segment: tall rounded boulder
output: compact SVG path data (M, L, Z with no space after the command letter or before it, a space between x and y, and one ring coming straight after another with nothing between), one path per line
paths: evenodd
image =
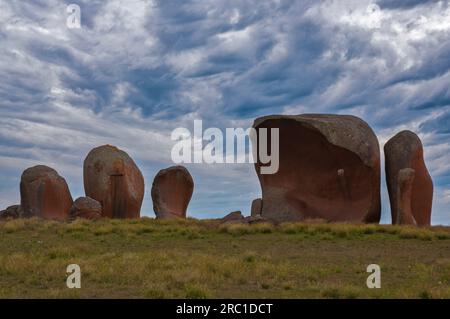
M256 119L253 126L259 144L255 149L264 156L264 136L268 135L265 142L269 154L273 157L278 151L279 165L277 172L264 173L263 168L268 165L261 160L261 154L258 154L255 167L262 189L262 217L277 221L294 221L308 219L324 219L330 221L379 222L381 206L380 193L380 153L378 139L367 123L357 117L344 115L306 114L294 116L273 115ZM279 139L274 138L275 144L271 146L272 138L278 129ZM253 140L254 148L257 143Z
M155 177L153 182L151 194L153 202L153 208L157 218L161 219L178 218L185 218L188 205L193 194L194 184L192 177L188 170L182 166L174 166L160 171Z
M54 169L43 165L39 165L26 169L21 176L20 188L21 200L21 206L24 217L38 217L48 219L64 220L68 217L73 201L72 197L65 179L58 174Z
M423 153L423 146L421 140L415 133L406 130L399 133L389 140L384 146L386 178L387 186L390 199L392 224L411 224L419 226L430 226L433 194L433 182L425 164Z
M87 156L84 162L84 185L86 196L87 196L99 202L102 208L102 216L110 218L139 218L144 194L144 179L142 173L129 155L115 146L105 145L93 149Z

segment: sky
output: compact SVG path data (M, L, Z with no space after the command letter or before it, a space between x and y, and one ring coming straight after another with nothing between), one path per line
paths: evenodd
M202 119L204 128L250 127L256 117L272 114L330 113L356 115L368 122L379 137L381 149L387 140L401 130L408 129L418 133L424 145L425 159L435 185L432 224L450 224L450 5L448 1L364 0L329 1L252 0L176 1L171 0L85 1L42 0L28 1L0 0L0 208L20 202L19 185L21 172L28 167L43 164L53 167L67 180L74 198L84 195L82 176L83 161L90 149L103 144L113 144L126 151L138 164L145 178L146 188L142 215L154 216L150 194L152 180L160 169L173 165L170 154L172 146L171 132L180 126L193 130L193 120ZM237 209L249 215L251 201L262 194L253 164L187 164L196 185L187 215L199 218L220 217ZM67 27L67 6L72 3L79 5L81 12L81 29ZM382 180L382 223L391 223L390 211L383 173Z

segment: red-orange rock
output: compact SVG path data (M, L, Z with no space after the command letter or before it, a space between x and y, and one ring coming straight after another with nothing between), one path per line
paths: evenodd
M386 180L390 199L392 222L394 224L415 224L419 226L426 226L430 225L431 219L433 193L433 183L424 161L422 143L419 137L414 133L410 131L402 131L389 140L384 146L385 158ZM412 169L407 172L403 169ZM399 173L403 170L402 174ZM409 179L407 175L410 175ZM410 206L410 209L406 208Z
M260 169L263 165L259 157L255 166L262 189L262 217L278 222L311 219L324 219L330 221L379 222L381 206L380 199L380 152L377 137L367 123L357 117L345 115L306 114L294 116L273 115L256 119L253 126L257 131L258 140L260 136L259 128L268 128L268 145L271 140L270 128L279 128L279 171L273 174L262 174Z
M115 146L105 145L93 149L87 156L84 162L84 185L86 196L96 200L102 205L102 216L110 218L139 218L144 194L144 179L142 173L129 155Z
M24 217L39 217L49 219L63 220L67 218L73 202L68 186L64 178L59 175L54 169L43 165L39 165L27 169L23 172L20 185L21 201L21 205Z
M253 200L251 206L251 216L261 215L262 209L262 199L260 198Z
M161 219L178 218L185 218L187 208L193 193L194 183L191 175L185 167L181 166L175 166L159 171L155 177L153 182L151 194L153 202L153 208L157 218Z
M89 197L81 197L75 200L70 211L70 216L72 219L81 218L93 220L102 218L102 209L101 204L97 201Z

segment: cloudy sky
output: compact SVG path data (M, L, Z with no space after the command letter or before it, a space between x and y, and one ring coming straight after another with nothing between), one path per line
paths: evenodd
M202 119L205 127L249 127L255 117L270 114L330 113L351 114L364 118L379 136L381 146L399 130L408 129L415 131L423 139L427 164L436 185L432 223L450 225L450 6L448 1L367 0L323 1L253 0L175 1L171 0L83 1L44 0L26 1L0 0L0 207L18 203L20 174L27 167L38 164L50 165L67 179L74 197L83 196L82 163L88 151L98 145L113 144L127 151L140 166L147 184L143 210L144 215L153 216L150 194L151 183L158 170L171 165L171 131L178 127L193 128L193 119ZM197 217L221 216L233 210L249 211L251 200L260 196L260 187L252 164L215 165L187 165L197 183L188 214ZM66 8L72 2L81 7L81 29L71 29L66 26ZM390 223L390 215L383 178L383 222Z

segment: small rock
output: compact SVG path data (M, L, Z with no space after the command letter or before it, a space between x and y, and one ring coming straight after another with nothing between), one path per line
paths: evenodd
M16 219L21 217L22 215L22 210L20 205L13 205L6 208L6 209L0 212L0 219Z
M246 223L251 224L265 223L269 223L272 221L268 219L263 217L260 215L253 215L255 216L251 216L247 217L244 219Z
M260 215L262 211L262 199L260 198L253 200L251 206L251 216Z
M93 220L102 218L102 208L101 204L97 201L89 197L79 197L74 203L70 211L70 217L73 219L79 218L83 218Z
M234 221L242 221L244 220L244 216L242 215L241 211L234 211L236 212L232 212L221 219L221 222L224 223Z

